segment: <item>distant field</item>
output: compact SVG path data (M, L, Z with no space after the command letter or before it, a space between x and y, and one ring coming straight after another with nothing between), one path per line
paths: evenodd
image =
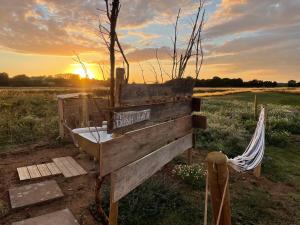
M257 93L266 92L286 93L295 94L300 94L300 88L280 88L282 87L276 88L207 88L203 87L205 88L194 88L194 96L199 97L200 97L221 96L226 95L242 93L253 92Z

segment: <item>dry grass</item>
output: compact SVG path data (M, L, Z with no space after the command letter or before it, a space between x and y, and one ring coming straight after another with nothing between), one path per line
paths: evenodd
M202 97L221 96L233 94L249 92L256 92L254 93L267 92L286 93L296 94L300 94L300 88L293 88L283 87L280 87L276 88L195 88L194 91L194 96L198 97Z

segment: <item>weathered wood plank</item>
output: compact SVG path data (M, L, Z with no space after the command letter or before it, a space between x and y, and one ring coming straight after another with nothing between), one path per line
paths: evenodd
M46 165L49 170L53 176L54 175L61 174L62 173L57 167L55 164L56 163L47 163Z
M12 223L12 225L79 225L79 223L78 222L70 211L69 209L65 209L46 214L36 217L27 219L17 222Z
M87 173L75 160L71 157L69 156L64 158L76 169L80 176L81 175L87 174Z
M128 104L132 104L137 105L143 103L155 101L159 99L166 98L164 99L172 98L180 96L183 97L188 96L192 96L193 88L193 82L188 80L180 79L168 83L160 84L126 84L122 85L121 89L120 100L120 104L124 105Z
M67 157L63 157L59 158L60 162L66 167L71 174L71 176L77 176L81 174L76 170L76 168L65 158Z
M57 181L52 180L48 181L26 185L19 187L9 189L9 194L10 198L11 206L13 209L31 205L63 197L63 193L56 182Z
M100 171L100 175L103 176L108 174L130 163L139 159L157 149L167 144L176 139L184 136L189 133L192 129L192 123L191 116L186 116L172 120L126 133L109 141L102 143L101 148Z
M192 147L193 144L192 135L191 133L187 135L170 143L170 144L164 146L136 161L116 171L111 174L112 186L112 201L116 202L142 183L147 179L154 174L175 157L180 154Z
M41 164L37 165L37 167L42 177L43 176L50 176L51 174L51 173L46 165L47 164Z
M31 165L33 166L28 166L27 168L31 178L36 178L41 177L41 175L36 165Z
M56 166L57 166L64 176L68 178L68 177L72 177L73 175L64 164L61 159L62 158L56 158L52 159Z
M137 129L151 125L155 123L162 122L173 119L188 115L192 113L191 99L184 99L184 100L164 102L152 104L148 104L136 106L121 107L114 109L115 113L131 111L151 110L150 111L150 115L149 120L147 120L128 126L120 128L114 129L113 128L113 132L122 133Z
M147 120L151 119L150 118L150 114L151 110L149 109L144 109L146 110L132 111L120 112L116 112L115 111L113 121L114 119L114 128L118 128L127 126Z
M19 167L21 168L17 168L18 175L20 180L25 180L30 179L30 175L28 171L27 167Z
M206 129L207 127L207 117L202 115L200 115L194 114L196 115L192 115L193 127L194 128Z

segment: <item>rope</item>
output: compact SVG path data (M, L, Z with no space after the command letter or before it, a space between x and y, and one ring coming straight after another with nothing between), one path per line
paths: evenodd
M227 186L228 186L229 176L229 172L227 167L227 176L226 181L223 192L222 199L220 206L219 213L218 211L218 216L217 220L216 225L219 225L222 211L223 210L223 206L226 194Z

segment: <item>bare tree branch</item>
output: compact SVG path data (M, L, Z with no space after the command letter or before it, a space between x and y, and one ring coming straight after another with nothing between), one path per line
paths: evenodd
M161 65L158 57L158 49L156 49L156 57L158 65L160 70L160 74L162 82L163 83L164 82L163 77Z
M138 63L141 71L141 75L143 79L144 83L145 85L146 83L144 75L144 71L141 65L139 64L141 63Z

